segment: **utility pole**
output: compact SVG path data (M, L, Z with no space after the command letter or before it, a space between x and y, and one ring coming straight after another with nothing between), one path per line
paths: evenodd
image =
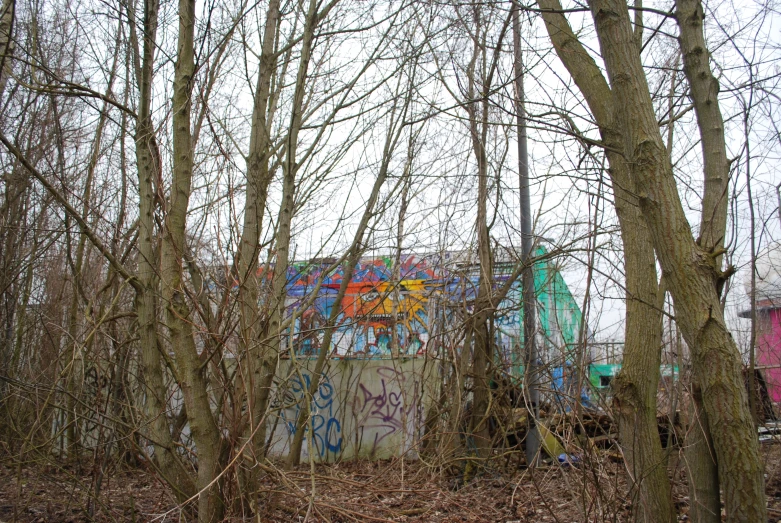
M526 459L529 467L536 466L539 454L540 440L536 424L539 412L538 367L538 353L536 343L536 297L534 285L534 275L531 262L533 245L533 238L530 199L526 118L519 12L520 8L518 0L513 0L513 10L512 14L514 53L515 95L516 121L518 140L518 157L521 217L522 251L521 261L524 265L522 281L525 353L524 389L528 412L528 427L526 439Z

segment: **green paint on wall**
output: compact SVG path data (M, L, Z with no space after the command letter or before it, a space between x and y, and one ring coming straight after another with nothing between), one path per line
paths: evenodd
M538 246L534 253L534 257L541 260L534 264L533 269L535 292L537 299L538 328L540 329L540 339L542 343L538 350L545 363L563 364L574 360L573 349L578 345L582 326L583 317L579 307L557 267L546 256L548 251L542 246ZM514 374L522 375L522 349L513 366ZM521 349L525 344L523 333L523 310L520 304L520 341ZM522 305L520 282L514 290L513 298Z

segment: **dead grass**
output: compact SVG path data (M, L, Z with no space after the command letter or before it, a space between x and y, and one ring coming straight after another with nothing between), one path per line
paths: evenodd
M629 522L632 509L624 498L626 488L621 463L608 458L608 451L601 451L575 468L549 464L534 471L487 469L460 489L458 478L434 475L420 463L396 460L377 462L354 462L316 466L315 495L311 496L312 480L307 466L286 473L270 471L263 479L259 494L262 511L258 520L272 522L302 521L323 522L373 521L424 522L554 522L563 523L591 521ZM138 469L116 469L107 474L98 500L94 500L94 483L91 475L74 467L19 465L7 460L0 464L0 522L48 522L179 521L180 513L168 489L149 472ZM781 521L781 443L762 443L770 521ZM687 521L688 504L684 474L674 454L671 458L671 473L674 480L674 494L680 520ZM235 508L229 521L250 521Z

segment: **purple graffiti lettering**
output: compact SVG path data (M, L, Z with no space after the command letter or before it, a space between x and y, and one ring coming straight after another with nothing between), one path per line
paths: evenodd
M356 397L356 414L361 418L357 420L360 427L377 431L374 436L374 448L389 436L404 430L408 430L415 414L418 410L417 399L418 381L414 382L413 390L410 395L412 402L408 405L404 406L404 396L401 390L388 390L393 381L400 385L405 381L405 377L391 367L379 367L375 370L380 380L380 390L375 392L370 387L363 383L359 384L360 397Z

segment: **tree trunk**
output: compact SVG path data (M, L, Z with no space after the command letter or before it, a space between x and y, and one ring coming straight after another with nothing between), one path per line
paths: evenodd
M641 214L627 162L620 153L623 147L617 125L613 97L609 87L594 61L576 38L564 16L554 11L561 11L559 0L539 0L546 27L558 54L586 99L600 129L609 163L609 172L614 194L614 203L619 220L625 260L626 304L625 347L621 372L614 382L614 405L619 427L619 437L626 462L635 520L651 522L674 522L675 514L665 457L661 447L656 420L656 403L661 355L661 317L655 260L649 231Z
M676 0L676 18L679 28L679 39L685 74L690 87L690 94L694 107L701 139L704 169L704 188L699 243L706 252L716 252L723 248L726 229L729 172L723 122L718 100L719 85L710 68L709 61L710 56L705 42L702 23L704 15L700 0ZM713 455L712 440L703 404L698 375L695 370L692 387L690 425L687 432L686 449L690 497L692 501L692 516L695 521L710 522L720 521L721 508L717 465ZM716 269L721 270L723 257L718 253L713 260ZM717 293L721 293L720 283L716 281Z
M214 484L219 471L220 433L211 409L207 385L206 368L198 354L193 336L190 309L187 302L183 274L183 261L186 250L186 222L193 169L193 146L191 134L191 100L194 78L194 46L195 0L180 0L178 48L173 87L173 175L169 210L166 217L161 259L163 296L166 306L166 318L176 362L177 379L183 394L191 433L197 449L198 463L197 487L199 491L198 518L200 522L213 522L222 520L223 507L218 485Z
M287 152L283 167L283 192L279 211L276 241L276 257L273 273L271 300L271 315L268 327L268 332L270 339L269 355L265 360L270 363L279 357L283 328L282 321L284 314L287 278L287 269L290 257L291 226L295 208L296 177L299 165L297 163L298 138L303 120L303 103L306 90L306 82L317 20L317 1L310 0L305 18L305 22L299 66L297 73L286 146ZM261 388L265 396L261 401L267 405L273 374L273 367L269 364L262 378ZM290 454L288 464L293 463Z
M258 257L260 253L260 238L263 228L263 219L269 187L272 180L272 174L268 164L270 153L270 127L272 116L269 112L270 86L276 70L275 37L280 17L279 0L272 0L267 10L253 110L249 153L247 157L247 186L243 225L238 258L239 301L240 313L240 339L242 354L246 359L246 367L242 376L248 408L248 421L244 436L252 439L251 450L255 459L262 459L265 439L265 412L267 404L269 376L274 366L260 338L263 331L259 310L260 284L258 276ZM249 507L256 512L254 492L259 468L254 467L250 470L242 496L249 496Z
M509 15L502 28L489 63L487 55L488 45L486 37L485 21L479 8L475 8L473 12L475 33L472 57L466 72L468 85L467 95L470 101L466 106L469 122L469 131L477 169L477 213L475 226L479 267L478 287L472 311L465 325L472 335L473 346L465 344L463 351L473 350L472 378L473 382L473 399L469 427L469 437L473 438L472 444L478 457L485 458L490 452L490 437L488 424L490 397L489 370L491 366L493 342L490 335L489 322L497 302L493 300L493 263L487 214L488 186L488 159L486 148L489 126L489 96L503 38L510 21Z
M704 37L703 28L704 11L699 0L676 0L676 19L680 30L679 39L683 62L683 69L690 87L690 96L694 107L701 139L702 154L704 166L704 190L700 234L698 242L706 252L716 251L723 246L726 227L728 200L729 162L727 158L723 120L718 99L719 83L711 71L709 61L710 57ZM721 268L721 255L717 252L715 258L716 267Z
M686 467L689 497L690 515L692 521L704 523L717 523L721 521L721 505L717 465L713 450L713 445L706 412L703 407L702 393L695 381L691 386L688 425L685 441L684 454Z
M139 90L139 103L135 142L139 200L139 219L137 285L134 304L137 315L138 334L140 339L144 392L144 411L147 421L144 435L154 446L153 461L159 473L172 488L178 501L183 502L196 493L195 485L175 449L168 422L167 392L164 382L157 331L157 312L156 297L158 265L154 245L154 234L155 182L160 176L160 162L151 114L152 79L159 6L158 0L148 0L144 3L143 32L143 55L139 51L134 23L130 28L133 43L136 74Z
M590 3L600 45L616 103L624 109L618 118L624 133L624 149L627 160L634 165L633 176L641 208L649 228L655 249L674 302L677 320L683 335L692 351L694 371L703 393L703 400L718 462L718 471L729 521L766 521L763 473L756 434L748 407L746 393L742 380L742 363L739 351L725 324L716 285L724 276L716 265L714 255L695 243L679 197L670 161L660 135L640 57L634 44L626 5L616 0L595 0Z

